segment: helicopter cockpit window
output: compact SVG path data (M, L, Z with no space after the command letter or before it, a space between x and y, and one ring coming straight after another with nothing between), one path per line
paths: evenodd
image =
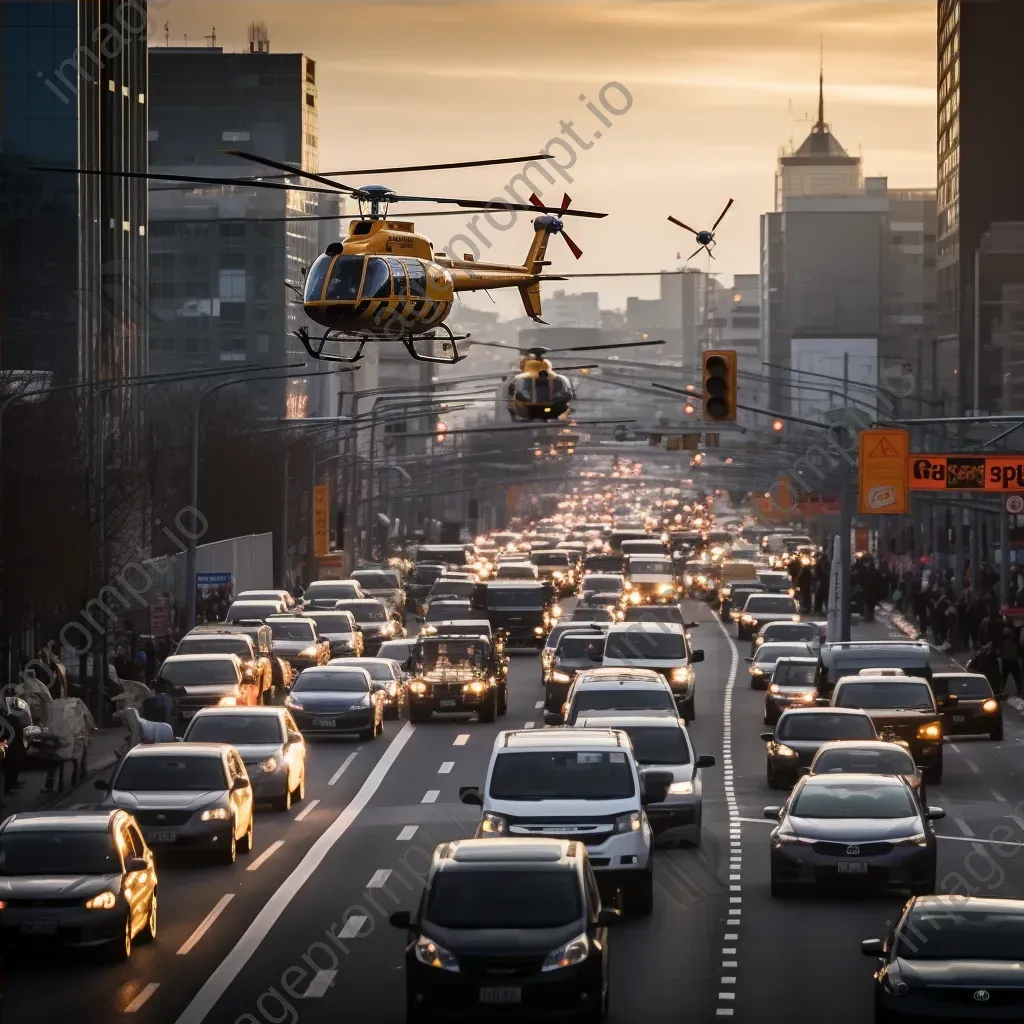
M330 300L356 300L363 269L363 257L341 255L335 261L325 297Z
M390 267L394 286L394 294L397 296L403 296L407 294L407 276L405 267L399 259L395 258L388 258L387 261Z
M304 297L304 301L309 302L320 300L322 294L324 282L331 263L331 257L323 253L314 263L307 274Z
M389 298L391 294L391 281L387 263L383 258L371 257L367 264L366 275L361 294L362 299L383 298Z
M425 297L426 293L427 283L426 272L422 264L418 261L410 259L402 260L408 272L410 287L410 295L413 297Z
M545 378L538 378L533 381L534 389L534 402L553 402L569 397L568 391L562 378L558 376L550 376Z

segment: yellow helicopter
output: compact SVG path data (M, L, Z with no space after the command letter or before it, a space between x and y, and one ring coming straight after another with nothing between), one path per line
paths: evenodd
M540 280L561 280L541 273L550 236L564 233L562 217L604 218L607 214L568 209L571 200L566 194L559 208L545 206L535 194L529 203L402 195L380 184L356 188L335 180L334 176L475 167L553 159L550 154L452 163L333 172L330 176L250 153L229 149L225 154L284 172L282 179L305 178L323 187L302 186L271 178L212 177L40 167L33 170L86 175L105 175L205 185L215 184L345 196L357 200L361 217L350 222L349 234L343 241L331 243L305 274L304 285L288 284L300 296L306 316L325 329L321 337L313 339L305 326L294 332L312 358L349 363L359 360L368 341L399 341L416 360L452 364L464 358L456 344L470 335L456 336L446 324L457 292L517 287L527 315L541 324ZM493 212L529 211L542 214L533 220L534 235L523 265L488 263L434 251L429 239L416 233L411 219L388 217L389 204L408 202L434 203ZM356 342L356 353L349 357L324 352L327 342ZM440 340L447 357L418 350L415 342ZM567 237L566 241L577 260L583 252ZM438 210L405 215L409 217L442 215Z
M519 372L506 386L506 403L511 419L516 422L537 421L553 421L566 417L571 411L571 403L576 397L574 385L570 378L556 371L548 356L553 350L541 347L532 347L522 351ZM557 354L664 345L664 340L641 341L560 348ZM562 367L567 371L576 370L584 373L597 367L592 365ZM482 346L501 348L506 347L496 343L478 342Z

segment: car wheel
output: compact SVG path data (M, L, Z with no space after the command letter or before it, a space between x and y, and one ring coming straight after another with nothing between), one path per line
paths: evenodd
M630 879L624 887L624 902L627 913L639 916L649 916L653 909L653 872L649 867L647 871L637 873L638 877Z
M292 792L286 781L286 790L283 795L275 799L275 809L281 812L286 812L290 811L292 804Z
M124 925L124 933L121 941L117 943L112 952L112 959L116 961L126 961L131 957L132 947L131 914L129 910L126 914Z
M237 858L237 844L234 832L233 824L229 834L229 842L226 849L221 854L221 859L228 864L234 864Z
M157 894L155 890L152 895L146 923L139 935L139 940L148 943L155 941L157 936Z
M250 813L249 823L246 832L241 841L241 852L247 854L253 852L254 842L254 822L253 815Z
M479 720L482 723L492 723L496 720L497 710L497 696L496 691L492 690L489 695L487 702L478 712Z
M305 798L305 770L303 766L302 772L301 770L299 781L293 796L293 800L299 802L303 801Z
M497 710L498 715L506 715L508 708L508 696L507 685L504 685L499 688L499 694Z
M993 741L1002 741L1004 734L1003 723L1000 722L992 728L989 735L989 739Z
M681 704L679 709L680 715L686 723L693 722L696 716L695 711L695 697L690 697Z

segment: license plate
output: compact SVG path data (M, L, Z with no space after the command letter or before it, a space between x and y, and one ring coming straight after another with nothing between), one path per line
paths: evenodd
M188 719L194 716L196 712L195 709L183 709L179 711L180 718L184 719Z
M458 702L454 699L440 699L439 704L440 708L444 709L449 708L455 708Z
M868 863L857 861L840 861L838 864L838 873L849 875L863 875L868 873Z
M325 728L333 728L336 724L336 719L332 718L314 718L312 723L314 727Z
M952 718L953 723L957 724L964 723L968 720L966 715L953 715Z
M176 841L177 836L175 832L171 831L156 831L147 833L147 842L154 843L171 843Z
M521 986L504 986L502 987L489 987L481 988L479 994L479 1001L483 1004L519 1004L522 998Z
M48 936L57 934L57 920L39 920L37 921L22 922L20 928L21 933L36 936Z

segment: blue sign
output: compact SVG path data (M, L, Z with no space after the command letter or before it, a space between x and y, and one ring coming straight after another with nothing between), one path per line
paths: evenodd
M233 579L233 574L229 572L212 572L210 573L196 573L196 580L197 587L216 587L230 584Z

